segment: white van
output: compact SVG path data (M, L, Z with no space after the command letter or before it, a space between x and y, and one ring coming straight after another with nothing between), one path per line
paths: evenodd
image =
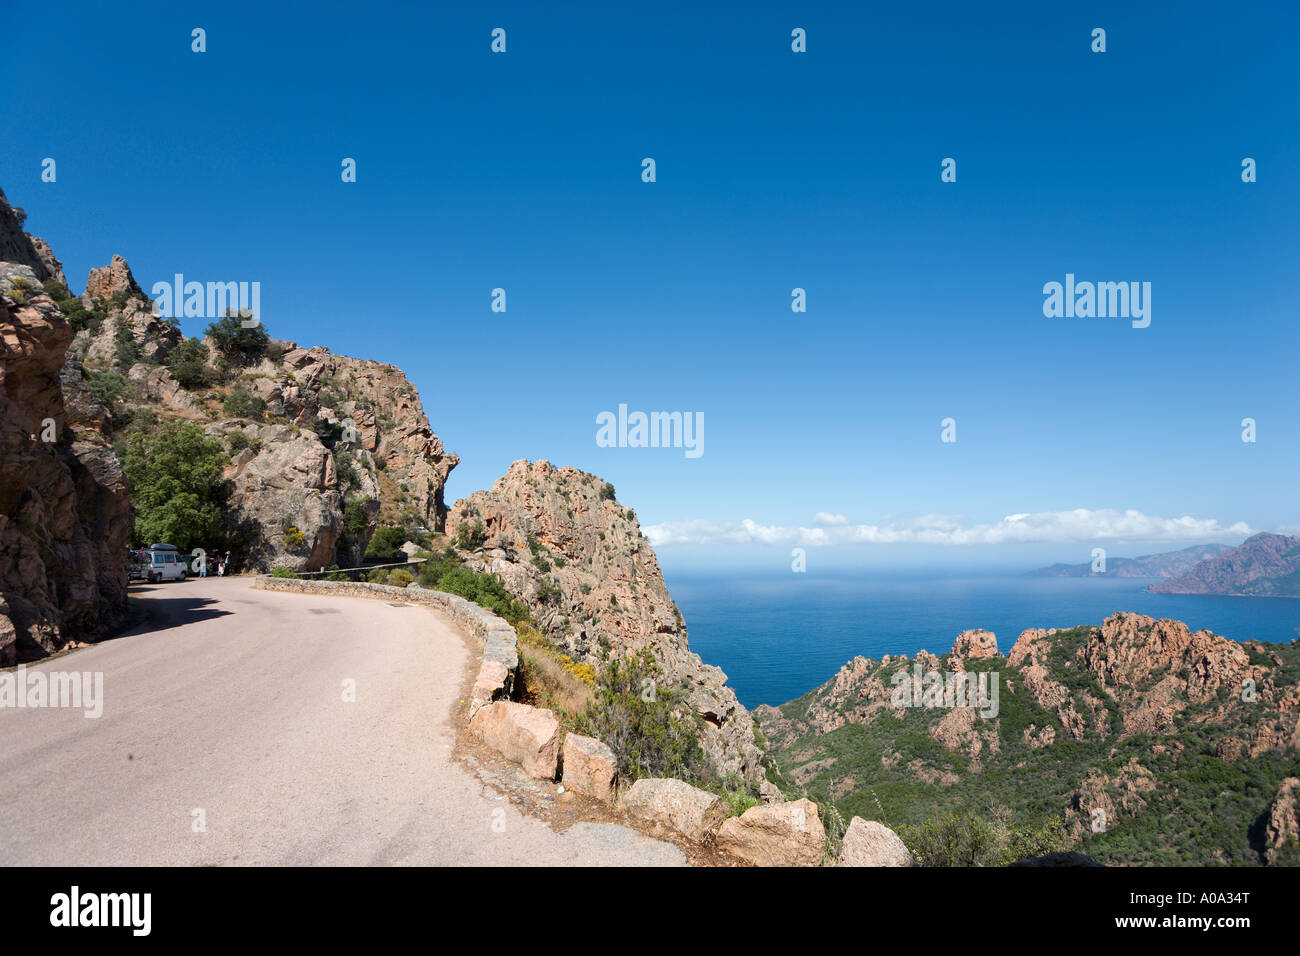
M185 556L179 554L177 548L169 544L152 544L148 550L149 560L149 580L163 581L170 580L184 580L186 576L186 563Z

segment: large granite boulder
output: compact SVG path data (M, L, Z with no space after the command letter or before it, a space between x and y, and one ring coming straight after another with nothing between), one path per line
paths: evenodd
M724 821L717 834L718 847L758 866L766 867L787 866L817 866L821 864L826 842L826 834L819 817L817 804L805 799L785 803L752 807L739 817L733 817Z

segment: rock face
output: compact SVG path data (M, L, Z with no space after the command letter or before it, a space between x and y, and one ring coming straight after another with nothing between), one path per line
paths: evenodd
M599 667L602 648L624 656L648 648L669 680L682 683L689 705L703 718L701 741L706 756L718 774L740 774L754 783L763 779L762 755L754 743L754 723L726 683L726 675L690 651L685 624L666 588L653 550L642 534L634 511L619 504L603 480L576 469L520 460L489 491L480 491L455 502L447 517L448 534L481 527L480 540L462 550L462 558L471 569L494 573L511 593L528 604L535 619L553 641L574 659Z
M959 661L968 659L989 658L998 656L996 636L992 632L981 629L963 631L955 641L951 654L953 658Z
M766 867L787 866L817 866L821 864L826 838L816 804L805 798L778 805L752 807L740 816L726 819L718 830L717 846L758 866Z
M622 799L624 808L639 818L668 827L697 842L716 829L725 816L726 808L720 797L673 778L645 778L635 782Z
M526 772L537 779L554 780L557 771L560 745L559 724L551 711L508 701L497 701L483 707L475 713L470 722L470 729L492 747L509 759L521 764Z
M875 821L867 821L855 816L851 821L844 835L839 862L839 866L894 867L911 867L916 863L910 851L893 830Z
M1300 596L1300 537L1262 533L1250 537L1238 548L1218 554L1200 562L1183 574L1150 586L1148 590L1157 593L1245 595L1268 596Z
M43 279L59 279L62 269L44 244L21 232L22 217L0 195L0 254L10 261L0 262L0 665L38 658L76 641L93 639L122 624L126 611L127 565L126 547L132 520L125 478L111 446L108 414L87 390L72 382L74 401L65 405L61 374L72 333L67 319L41 287Z
M563 752L563 783L566 788L609 803L613 798L617 764L613 751L600 740L568 732L565 738Z
M1289 844L1300 840L1300 779L1291 777L1283 780L1269 809L1265 823L1264 833L1265 847L1263 855L1266 863L1275 863Z
M225 368L215 343L205 339L202 352L212 383L185 388L165 363L185 338L174 321L158 317L124 259L115 255L109 265L91 270L80 303L98 317L75 336L67 361L72 377L118 372L127 378L130 390L123 403L128 414L200 424L208 435L228 443L232 455L225 476L230 485L221 530L233 542L239 568L266 571L281 565L294 570L318 570L334 563L348 565L360 560L370 536L382 523L441 531L446 513L442 492L448 475L458 462L431 430L415 389L396 366L334 355L324 348L301 349L295 343L272 340L260 361L242 368ZM226 412L225 400L240 391L263 403L264 410L237 419ZM347 534L349 504L362 521Z

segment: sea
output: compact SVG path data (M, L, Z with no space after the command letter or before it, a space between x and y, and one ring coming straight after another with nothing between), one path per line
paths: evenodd
M1024 629L1096 625L1115 612L1126 611L1182 621L1194 630L1205 628L1231 639L1288 643L1300 634L1300 599L1152 594L1144 590L1155 579L1037 577L1020 574L982 576L863 573L832 576L785 573L779 576L692 572L666 573L666 582L685 619L691 648L706 662L722 667L743 706L778 705L796 698L832 678L842 665L857 655L879 659L885 654L946 653L962 630L981 628L993 631L1004 654Z

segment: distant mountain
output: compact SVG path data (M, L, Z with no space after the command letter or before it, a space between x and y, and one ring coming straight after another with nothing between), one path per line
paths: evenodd
M1300 596L1300 537L1261 533L1246 540L1241 546L1200 562L1182 574L1149 587L1149 591L1156 593L1239 595L1248 596Z
M1231 546L1215 543L1196 545L1173 552L1140 556L1136 558L1107 558L1105 576L1128 578L1169 578L1184 574L1201 561L1231 550ZM1028 573L1034 576L1083 577L1095 576L1090 562L1079 564L1054 564Z

